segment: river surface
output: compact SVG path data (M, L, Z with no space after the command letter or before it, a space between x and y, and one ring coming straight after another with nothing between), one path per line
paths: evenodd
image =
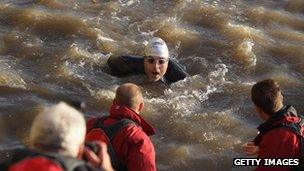
M257 116L250 98L250 89L255 82L267 78L273 78L279 82L284 90L285 103L294 105L300 114L304 112L304 0L152 0L116 0L110 1L94 0L0 0L0 130L1 138L0 142L1 158L10 156L5 151L27 144L30 125L33 118L42 108L56 103L61 100L81 99L87 103L86 116L106 115L111 104L116 88L124 82L138 82L142 76L132 76L124 78L118 78L110 75L106 62L109 56L122 54L143 55L143 49L148 40L154 36L161 37L167 42L171 57L177 60L191 76L167 87L159 83L141 85L144 95L145 109L142 114L157 130L157 134L151 138L156 148L157 166L159 171L210 170L249 170L253 168L240 168L233 166L233 157L247 157L242 154L241 146L244 142L252 140L256 133L256 127L262 122Z

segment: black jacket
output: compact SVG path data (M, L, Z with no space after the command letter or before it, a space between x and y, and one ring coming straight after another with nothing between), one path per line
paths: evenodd
M143 57L133 56L128 56L124 55L122 56L112 56L107 60L108 65L111 69L112 74L119 77L131 75L141 74L145 74ZM168 84L181 80L185 78L190 75L177 63L177 62L172 59L169 59L169 62L167 72L166 72L162 81Z

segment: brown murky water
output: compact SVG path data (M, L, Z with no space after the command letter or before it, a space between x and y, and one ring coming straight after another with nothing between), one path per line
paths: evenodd
M106 114L118 85L124 82L137 82L141 76L133 76L125 78L119 78L109 75L106 60L112 54L125 54L142 55L144 46L147 40L154 36L159 36L167 42L172 56L184 66L191 76L168 87L159 84L141 85L144 90L146 106L143 116L157 128L158 132L152 139L156 147L158 170L243 170L232 165L232 158L237 157L244 157L240 148L242 143L251 139L255 134L255 128L261 121L257 118L249 97L252 84L258 80L271 77L279 81L284 89L285 102L294 105L300 113L304 112L303 92L304 56L304 1L300 0L185 0L148 1L140 0L101 1L94 3L89 0L1 0L0 5L0 113L1 138L0 151L8 150L19 146L27 141L29 127L33 118L39 111L43 105L51 105L61 100L72 99L82 99L88 103L86 115ZM1 158L5 158L7 154L2 152Z

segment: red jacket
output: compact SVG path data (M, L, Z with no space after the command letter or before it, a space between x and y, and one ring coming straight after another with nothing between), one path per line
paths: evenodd
M155 134L155 131L142 117L132 110L124 106L120 106L113 104L110 110L110 116L103 123L105 126L110 125L116 122L121 119L125 118L130 119L137 123L138 125L131 124L121 129L115 136L111 143L116 153L117 158L122 164L126 166L128 171L156 171L155 156L155 152L153 144L148 136ZM99 131L90 131L92 128L96 119L90 119L87 123L87 127L89 131L86 136L86 140L91 141L98 140L103 141L105 140L100 139L100 135Z
M279 128L274 128L267 132L263 135L258 135L255 140L255 144L259 146L258 158L299 158L301 153L300 151L301 147L300 140L299 136L294 132L285 128L277 127ZM259 126L258 129L260 132L276 125L283 123L298 123L301 119L298 117L294 108L289 105L281 110L273 117L272 117L264 123ZM286 171L291 168L283 166L278 167L266 166L259 166L255 171ZM304 133L303 128L302 129L302 133Z
M34 159L28 158L30 159L24 159L26 160L22 161L21 162L11 166L8 170L9 171L24 171L28 170L35 171L42 171L40 170L49 171L63 171L55 162L48 159L44 157L38 157Z
M5 160L0 163L0 170L3 171L96 171L101 169L94 168L89 164L82 160L78 160L70 156L66 156L66 155L55 152L49 151L40 152L30 149L15 149L9 159Z

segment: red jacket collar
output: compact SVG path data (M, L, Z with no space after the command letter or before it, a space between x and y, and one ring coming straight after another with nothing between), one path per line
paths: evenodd
M149 124L138 114L131 109L125 106L115 105L117 104L112 104L110 111L110 117L114 119L120 120L125 118L130 119L137 123L148 136L155 134L155 129Z

